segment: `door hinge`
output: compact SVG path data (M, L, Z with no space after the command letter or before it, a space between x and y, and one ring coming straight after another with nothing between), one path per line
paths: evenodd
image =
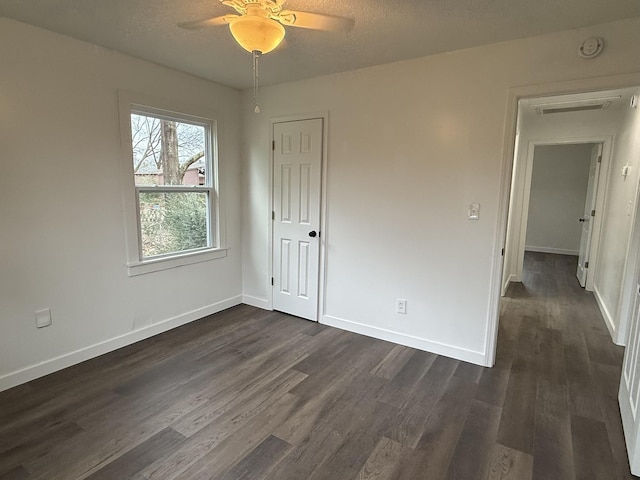
M592 210L591 213L592 218L594 215L595 217L596 211L596 210Z
M275 220L275 211L272 211L272 220Z
M505 257L504 256L505 250L503 247L501 250L501 256Z
M274 283L274 279L275 278L271 277L271 284L273 287Z
M601 163L602 159L602 155L599 155L598 158L597 163Z
M275 151L275 140L272 140L272 151Z
M589 268L589 263L587 260L584 264L584 268Z

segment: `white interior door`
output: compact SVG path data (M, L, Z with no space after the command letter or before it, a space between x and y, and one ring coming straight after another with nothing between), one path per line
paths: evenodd
M630 328L629 337L624 357L622 375L619 392L619 400L626 443L630 462L631 472L635 475L640 475L640 418L638 418L638 404L640 393L640 359L638 353L640 346L640 284L636 284Z
M591 153L590 170L585 205L584 214L579 220L582 226L577 272L577 277L581 286L585 288L589 264L589 252L591 244L591 238L593 227L593 219L595 215L596 193L598 183L602 154L602 144L598 144L593 147Z
M321 175L323 139L323 120L319 119L274 123L273 190L273 309L317 322L318 310L319 255L320 251L320 217Z

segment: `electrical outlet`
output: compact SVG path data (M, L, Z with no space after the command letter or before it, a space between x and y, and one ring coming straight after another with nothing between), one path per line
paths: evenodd
M36 324L37 328L41 328L45 327L50 326L52 322L51 317L51 310L49 308L45 309L39 310L35 312L35 316Z
M407 303L406 299L397 299L396 304L396 312L400 314L406 314L407 312Z

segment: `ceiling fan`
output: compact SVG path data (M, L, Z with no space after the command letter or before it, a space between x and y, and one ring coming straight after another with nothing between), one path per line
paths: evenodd
M233 36L240 45L249 52L257 52L261 54L265 54L275 49L282 41L285 35L285 26L328 31L349 31L353 26L353 20L341 17L299 11L287 10L283 8L284 0L220 0L222 4L234 8L238 14L229 14L197 21L187 22L178 25L183 28L194 29L216 26L228 25Z
M222 4L233 8L238 14L231 14L195 21L178 24L181 28L196 29L224 25L228 25L232 35L239 45L253 55L253 94L256 114L261 112L258 103L258 59L261 54L269 53L280 45L285 35L285 26L328 31L347 31L351 29L354 23L351 19L335 16L283 9L284 0L219 0Z

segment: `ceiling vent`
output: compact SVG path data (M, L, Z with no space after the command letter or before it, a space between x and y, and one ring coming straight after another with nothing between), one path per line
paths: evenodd
M530 106L535 109L538 115L539 115L574 112L593 110L601 110L609 108L615 100L619 100L622 96L617 96L613 97L584 99L580 100L555 102L535 103L531 102Z
M536 110L539 115L559 113L574 112L592 110L600 110L608 108L612 102L607 102L591 105L572 106L564 107L554 107L542 108L538 107Z

